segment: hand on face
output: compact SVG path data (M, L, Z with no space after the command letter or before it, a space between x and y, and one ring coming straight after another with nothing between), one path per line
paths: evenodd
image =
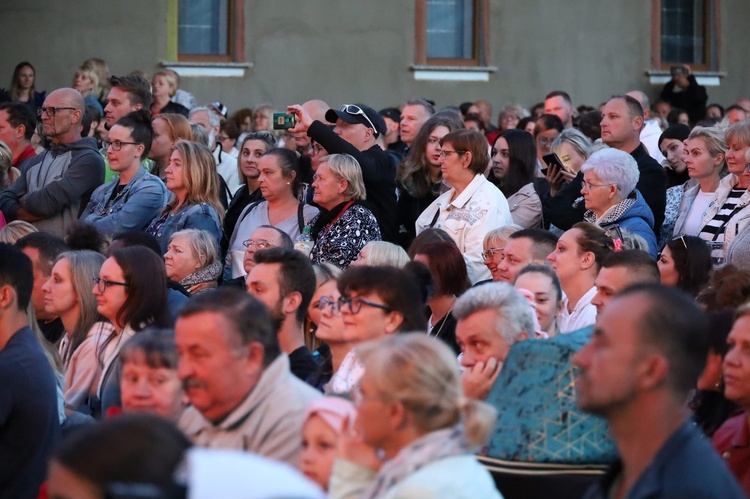
M470 367L466 367L462 374L461 380L464 394L467 398L482 400L486 399L500 372L502 365L496 358L491 358L485 363L480 361Z

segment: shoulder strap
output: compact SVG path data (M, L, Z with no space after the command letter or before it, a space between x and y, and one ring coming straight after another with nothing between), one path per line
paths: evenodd
M250 204L249 206L239 218L235 224L235 228L239 226L246 216L259 204L264 200L259 200L261 201L256 201Z
M298 226L300 234L303 232L305 225L303 213L304 204L305 203L301 202L298 205L297 216Z

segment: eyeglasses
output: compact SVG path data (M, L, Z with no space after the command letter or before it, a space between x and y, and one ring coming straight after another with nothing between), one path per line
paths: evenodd
M255 241L249 239L244 241L243 240L243 245L248 248L256 247L259 250L277 247L266 240L262 239Z
M452 154L456 154L460 155L465 153L468 151L456 151L444 150L444 149L440 151L439 156L440 157L448 156L448 155Z
M341 105L340 112L344 112L351 115L358 116L363 116L367 121L377 137L379 135L379 131L370 119L360 107L356 105L345 105Z
M37 114L40 119L44 113L48 117L53 117L58 111L63 110L77 110L73 107L44 107L37 110Z
M503 251L504 253L504 248L490 248L486 251L482 251L481 255L484 261L485 260L492 259L496 253L500 253L502 255Z
M337 301L328 296L322 296L318 303L317 307L322 313L326 308L331 307L332 311L335 315L340 315L340 310Z
M312 153L312 155L318 155L320 152L322 148L319 144L315 143L311 143L308 147L308 151Z
M222 142L230 139L230 137L226 136L219 135L218 138L218 140Z
M93 277L93 281L96 285L99 292L104 293L109 286L117 285L127 287L128 285L127 283L108 280L97 277Z
M582 188L584 188L588 190L592 190L597 187L599 187L610 186L614 184L593 184L586 181L582 182Z
M337 304L339 311L343 310L346 305L350 314L355 315L359 313L363 305L365 305L383 310L387 312L391 312L391 309L384 305L368 301L358 297L343 297L343 296L338 299Z
M554 140L554 138L546 137L542 136L538 136L536 139L537 142L543 145L549 146Z
M129 144L130 145L141 145L137 142L129 142L116 140L114 141L102 140L102 145L106 150L111 146L114 151L120 151L123 145Z

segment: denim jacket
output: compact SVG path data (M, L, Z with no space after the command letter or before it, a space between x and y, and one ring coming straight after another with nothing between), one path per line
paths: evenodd
M160 214L169 199L169 193L161 180L157 177L139 168L132 180L126 185L118 197L107 207L108 202L119 181L119 177L108 183L100 186L93 193L89 202L80 219L93 224L99 232L110 236L125 230L144 230L154 218Z
M219 216L215 209L207 203L199 203L185 206L178 211L172 210L167 213L157 214L153 221L145 231L157 238L162 249L162 253L166 253L171 236L176 232L186 229L195 229L207 231L214 236L218 247L221 236L221 224ZM166 215L164 222L160 225L161 220Z

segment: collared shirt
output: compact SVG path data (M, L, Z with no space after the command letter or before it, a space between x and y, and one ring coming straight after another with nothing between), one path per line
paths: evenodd
M625 497L625 499L662 498L740 499L746 497L735 479L705 438L692 422L687 421L671 435L654 457L648 467L643 471ZM611 497L613 487L617 486L621 480L623 468L621 460L617 460L600 482L596 483L589 488L583 499L603 499Z
M568 312L568 296L564 297L562 303L562 309L556 318L558 329L561 333L568 333L594 324L596 320L597 311L595 306L590 303L596 294L597 288L594 286L584 294L575 305L572 312Z
M714 447L720 454L722 458L735 477L740 483L746 494L750 495L750 433L748 430L748 414L744 412L729 419L716 431L713 437L713 443Z

